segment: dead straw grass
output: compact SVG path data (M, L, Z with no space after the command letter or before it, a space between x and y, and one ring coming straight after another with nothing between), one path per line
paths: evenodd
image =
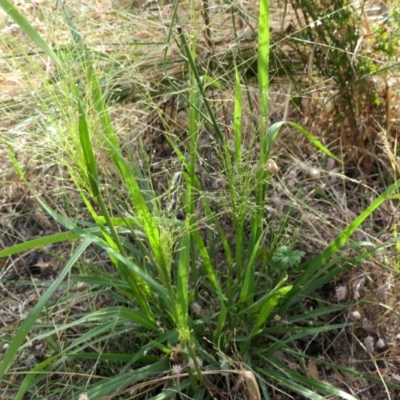
M332 123L338 110L332 97L338 92L331 81L317 76L284 40L301 28L293 10L289 5L284 19L284 5L272 3L272 26L275 51L294 61L298 74L296 83L276 73L271 86L272 120L289 119L301 123L349 162L343 167L316 155L305 142L289 130L284 131L275 150L274 159L280 168L279 176L274 183L267 206L271 212L271 224L277 223L293 203L296 211L281 239L288 240L299 232L299 245L310 255L318 253L378 194L384 185L383 178L399 168L396 151L399 123L397 116L399 103L398 76L389 71L387 77L373 77L374 87L386 105L387 132L378 126L378 112L360 98L355 100L357 112L356 117L364 136L355 138L346 119L340 124ZM104 79L104 85L114 103L110 104L113 120L124 146L134 146L140 138L151 142L157 133L150 122L159 115L160 106L176 95L169 93L170 80L180 81L183 77L183 60L173 40L164 55L172 9L171 5L149 8L139 5L128 13L124 4L97 1L88 5L72 4L76 22L87 43L99 56L98 68ZM356 240L381 249L376 256L329 285L321 295L324 302L332 303L352 299L355 306L337 319L355 321L352 329L321 340L316 346L325 359L361 372L365 371L396 382L400 380L399 350L400 322L397 311L400 291L398 273L392 268L399 263L391 245L392 229L399 221L398 203L388 201L374 216L369 225L357 233ZM0 82L2 86L0 132L17 152L37 192L60 212L68 196L72 212L79 213L78 197L69 182L67 171L39 149L49 144L44 136L38 143L40 123L35 122L37 97L28 94L34 88L45 104L52 100L43 97L46 91L43 84L57 73L51 64L39 55L29 55L32 49L19 30L3 17L0 26L5 36L0 48ZM236 17L234 30L228 5L210 2L210 22L208 35L199 8L192 14L185 4L178 8L179 23L187 34L196 35L198 42L198 57L206 63L215 63L219 70L231 70L232 58L240 52L243 60L251 62L256 53L256 26L258 5L256 1L241 2L244 14ZM0 205L1 247L7 247L17 240L26 240L60 229L44 216L28 191L18 182L3 145L0 149L2 162L0 172ZM23 3L22 10L41 34L58 49L70 43L70 34L51 1L42 1L37 8L30 2ZM2 285L2 303L5 307L0 315L5 335L29 310L42 289L19 290ZM320 379L329 379L337 385L372 398L386 395L361 378L357 379L308 363L309 374ZM26 265L38 266L42 275L48 262L50 274L57 273L60 260L46 254L26 254L18 259L0 261L0 270L29 276ZM220 110L220 121L231 121L233 89L229 87L217 93L215 107ZM371 31L373 12L364 7L362 30ZM253 110L245 104L247 122L251 127ZM382 152L379 161L374 153L378 137ZM52 248L52 252L67 256L68 248ZM251 97L257 105L257 88L250 85ZM295 203L293 195L301 189L306 195ZM368 48L370 38L366 34L359 51ZM32 59L36 72L27 80L26 71L30 71ZM182 132L186 130L187 118L178 123ZM381 164L386 170L383 174L376 172ZM194 15L195 22L187 20L189 15ZM15 47L22 56L15 58ZM311 53L305 45L304 54Z

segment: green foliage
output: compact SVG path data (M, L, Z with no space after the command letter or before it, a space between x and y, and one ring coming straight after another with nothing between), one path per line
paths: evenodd
M85 392L90 399L118 395L128 390L145 394L150 399L173 398L177 393L194 398L209 398L207 380L217 371L233 375L243 368L255 374L264 398L268 398L268 384L275 385L310 398L329 396L354 399L350 394L299 373L278 355L284 353L301 360L305 355L295 353L292 345L296 340L344 327L326 324L325 317L346 307L322 305L307 315L300 312L304 298L312 296L325 284L343 271L339 251L357 229L400 185L400 180L391 186L341 232L333 242L317 256L300 263L305 253L295 249L296 243L281 245L279 235L287 224L287 219L283 219L274 244L267 242L268 216L265 204L273 177L265 168L284 122L268 126L269 52L269 1L260 1L258 64L261 111L255 136L260 151L256 159L243 151L244 134L241 123L243 115L241 86L242 78L236 65L231 75L236 87L232 144L223 134L205 89L209 75L202 76L196 56L196 43L179 27L177 41L185 62L189 88L189 128L187 145L184 151L171 137L166 137L182 166L182 186L178 193L183 218L170 210L166 216L155 191L149 186L143 189L142 178L150 180L142 164L134 155L129 164L120 147L94 65L92 51L86 46L64 5L65 18L80 54L80 65L86 79L84 96L68 73L68 68L8 1L0 0L0 4L44 53L58 66L65 84L70 87L73 98L70 105L77 115L75 164L71 166L73 178L91 221L75 222L63 216L37 196L39 203L52 218L66 228L67 232L35 240L0 251L0 257L60 241L82 240L57 280L53 282L18 330L0 364L0 380L11 371L15 357L35 340L41 339L51 343L57 335L65 334L65 342L44 361L34 366L25 377L14 399L22 399L47 377L52 385L52 374L68 376L67 368L73 363L87 380L68 385L67 398L76 399ZM93 291L115 301L117 305L87 311L80 315L68 315L66 320L55 326L37 321L56 303L49 301L71 270L80 261L79 269L86 274L71 276L71 282L86 282ZM199 135L203 122L214 128L218 161L227 185L226 213L233 231L233 237L213 208L212 202L203 192L196 168L200 158ZM115 207L101 183L95 143L99 143L111 161L126 194L124 211ZM114 268L113 272L103 270L80 259L89 244L106 252ZM291 122L287 124L305 137L328 157L336 158L318 139L297 124ZM110 371L106 379L88 377L84 362L94 361ZM77 292L71 292L62 300L65 307L78 298ZM276 324L276 317L293 318L293 323L287 326ZM24 173L10 148L15 168L24 180ZM223 249L222 260L216 256L217 245ZM80 330L80 335L69 337L71 330ZM168 40L172 40L174 27L171 23ZM111 341L110 352L103 351ZM356 39L350 35L348 46Z
M393 5L390 17L384 23L381 18L378 23L373 23L366 17L376 5L371 3L364 3L360 5L347 1L330 0L326 2L303 0L297 0L292 4L301 16L303 21L307 21L308 25L294 34L293 46L298 49L298 40L310 47L308 52L302 45L299 51L299 56L304 60L305 54L313 54L307 62L312 62L313 72L324 78L336 82L333 86L335 92L331 98L337 110L334 121L336 126L343 125L344 114L351 125L352 137L348 135L349 144L362 148L366 138L364 129L360 128L356 118L360 109L379 109L379 117L374 117L381 126L385 126L386 110L382 107L381 100L382 96L376 86L376 82L370 78L374 75L379 74L383 75L387 73L388 68L397 68L394 59L397 53L397 46L399 42L398 7Z
M372 30L373 38L372 36L374 53L382 56L389 61L395 61L395 57L397 57L398 53L397 49L400 44L400 33L399 29L400 25L400 13L398 7L393 6L385 22L377 23L372 25Z
M331 0L327 3L322 3L317 1L297 0L294 3L296 8L302 13L305 21L311 21L304 32L299 33L301 37L315 45L315 66L320 71L322 75L332 77L340 86L344 85L345 81L352 82L356 76L356 71L349 67L352 60L352 53L356 47L360 38L359 25L359 15L355 13L348 1ZM325 48L330 51L324 51Z
M274 253L272 259L275 262L282 268L291 268L296 266L300 264L301 258L306 254L302 251L296 250L291 249L290 246L280 246Z

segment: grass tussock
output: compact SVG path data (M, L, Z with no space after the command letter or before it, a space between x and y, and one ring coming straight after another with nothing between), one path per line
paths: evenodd
M177 2L170 4L126 4L102 2L73 6L49 3L15 5L2 0L1 72L3 82L1 128L1 268L1 396L5 398L81 399L130 398L156 399L189 398L201 399L336 398L356 399L362 396L395 398L399 388L397 299L399 256L397 203L400 183L394 99L379 95L382 73L396 73L391 63L395 37L386 38L393 28L373 19L371 8L330 3L328 7L301 1L275 5L264 2ZM363 43L357 29L369 30L371 43ZM372 58L370 48L385 59ZM373 120L362 117L373 110ZM396 24L395 10L389 15Z

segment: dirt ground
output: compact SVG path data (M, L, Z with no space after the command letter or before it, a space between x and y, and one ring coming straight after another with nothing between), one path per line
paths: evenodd
M303 67L298 86L281 77L272 77L270 93L271 121L290 120L301 124L345 161L344 165L337 164L315 152L308 142L289 129L284 130L274 150L274 157L280 169L279 179L285 183L284 188L277 179L272 188L268 206L278 220L293 199L287 192L296 193L301 187L306 193L305 201L296 204L297 214L287 233L300 229L299 247L312 257L326 247L345 226L373 201L400 172L400 163L397 155L399 124L398 76L392 70L385 76L372 77L368 82L380 101L379 107L355 97L357 129L345 118L339 123L333 123L336 113L347 111L328 99L337 90L321 78L310 79L310 70ZM0 248L58 232L63 229L43 212L29 189L21 182L10 160L7 145L13 149L34 191L57 211L76 218L81 216L81 202L64 165L57 162L53 152L55 139L51 134L51 127L41 135L43 117L37 104L51 106L43 99L45 83L55 72L54 67L44 55L27 56L33 48L20 29L2 13L0 21L2 40L0 44L0 106L3 111L0 117ZM187 108L178 109L178 95L165 91L163 52L168 23L171 18L171 5L137 2L92 1L90 5L72 1L70 6L74 11L74 18L91 49L111 56L120 63L116 69L102 72L114 83L110 96L126 91L126 99L112 103L111 110L114 124L124 146L134 145L142 138L149 154L170 166L173 158L159 133L168 118L176 123L176 130L184 132L187 125ZM399 258L392 227L400 228L399 201L394 199L386 202L352 239L369 248L380 248L374 257L354 267L326 287L319 295L329 304L353 300L353 306L336 317L336 322L353 321L353 327L298 345L311 355L315 355L326 361L372 375L400 385L400 319L397 311L400 299ZM45 282L54 279L71 250L63 243L0 260L0 339L14 329L31 308L46 286ZM211 28L214 51L224 62L229 63L227 48L232 45L254 58L258 3L242 1L242 7L248 11L249 19L239 19L240 45L235 42L231 19L220 10L212 14ZM20 8L47 41L56 47L70 42L70 34L53 2L45 1L21 2ZM360 399L400 398L400 393L372 382L308 362L307 368L311 377L329 382L351 392ZM216 107L228 127L232 113L234 89L233 85L213 93ZM272 29L289 32L291 18L282 19L282 4L272 3ZM368 46L368 30L373 21L385 13L389 6L381 2L365 16L363 46ZM178 48L171 46L167 62L167 71L178 80L182 65L173 61L178 58ZM199 57L208 58L207 38L199 21ZM146 84L154 94L153 108L141 100ZM257 87L252 79L248 87L249 97L258 103ZM183 6L179 10L180 24L186 29L188 10ZM24 367L34 352L31 348L18 362ZM146 49L130 46L135 41L148 43ZM251 120L250 106L245 103L246 119ZM131 52L141 54L131 63ZM32 279L40 283L35 287L26 282ZM49 9L55 18L47 19ZM130 79L134 72L140 78ZM218 175L213 182L218 185Z

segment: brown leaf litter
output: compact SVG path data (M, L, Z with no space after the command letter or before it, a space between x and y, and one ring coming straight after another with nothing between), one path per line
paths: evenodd
M384 130L375 122L381 119L382 108L367 103L361 92L353 98L358 123L356 135L349 119L334 123L337 112L347 115L350 109L338 107L333 100L327 101L337 90L331 84L315 76L284 42L276 46L299 64L299 84L295 85L285 78L273 78L270 90L271 121L290 120L300 123L346 161L343 166L316 152L299 133L285 127L274 147L273 161L279 170L272 180L271 191L266 206L271 214L271 226L277 226L290 206L296 209L282 237L283 242L297 232L298 246L310 257L321 251L369 204L381 193L385 185L379 172L383 168L389 176L399 166L395 151L398 144L398 76L390 71L387 78L375 77L369 81L383 103L388 130ZM118 61L118 68L109 68L108 61L99 64L99 72L106 78L109 97L115 100L110 106L113 122L125 152L143 142L156 186L162 193L169 189L169 178L181 168L164 136L169 133L184 148L187 139L188 109L183 100L186 91L165 93L174 78L178 83L185 74L179 48L174 42L170 46L164 63L165 40L172 13L171 5L149 7L142 4L129 13L106 1L98 1L74 10L74 18L90 48ZM323 301L332 304L350 300L355 303L349 310L335 317L336 322L353 321L352 327L297 344L306 354L400 384L399 343L400 337L398 309L400 288L396 268L399 262L393 243L393 226L400 226L398 204L396 200L387 200L351 239L380 249L374 258L362 262L325 287L321 294ZM24 72L30 69L28 57L7 58L16 48L22 53L31 51L31 45L17 28L4 17L1 28L8 39L1 44L0 77L2 104L1 131L17 154L34 192L61 213L65 208L65 199L69 198L72 214L80 216L81 203L64 166L58 164L51 154L45 156L36 149L47 144L45 137L41 144L27 132L38 132L40 108L35 107L35 96L44 96L45 81L57 74L54 67L45 57L36 56L37 73L28 81ZM229 68L234 53L241 50L249 61L256 56L257 1L241 2L246 13L237 19L239 40L235 38L228 6L211 4L209 33L205 30L200 8L195 10L196 18L193 26L186 4L178 8L179 23L186 34L197 33L199 40L197 56L205 62L215 62L221 70ZM12 331L35 303L41 291L28 286L8 286L4 279L53 279L70 253L70 247L63 245L29 252L0 260L2 337ZM44 214L33 194L18 178L9 160L6 148L1 147L0 244L2 248L60 231L61 227ZM70 34L51 2L41 0L35 8L29 1L19 5L42 35L56 47L70 42ZM310 377L330 382L362 399L383 398L388 394L379 386L359 377L336 371L310 360L306 366ZM216 207L226 207L227 194L221 171L212 164L206 154L215 141L214 132L203 130L204 155L198 173ZM209 89L209 94L223 131L229 138L232 130L234 90L231 84L225 84L223 89ZM251 145L258 113L259 94L252 79L243 96L244 130L249 136L244 141ZM272 2L272 32L282 36L296 31L297 17L289 4L286 19L282 19L283 4ZM364 10L363 27L365 33L359 52L368 48L373 15L377 9L370 1ZM104 157L104 175L113 180L106 157ZM46 20L44 9L51 10L54 19ZM293 196L301 189L305 196L298 200ZM292 98L300 98L300 102L292 102ZM46 98L38 104L48 104ZM256 152L256 148L244 149Z

